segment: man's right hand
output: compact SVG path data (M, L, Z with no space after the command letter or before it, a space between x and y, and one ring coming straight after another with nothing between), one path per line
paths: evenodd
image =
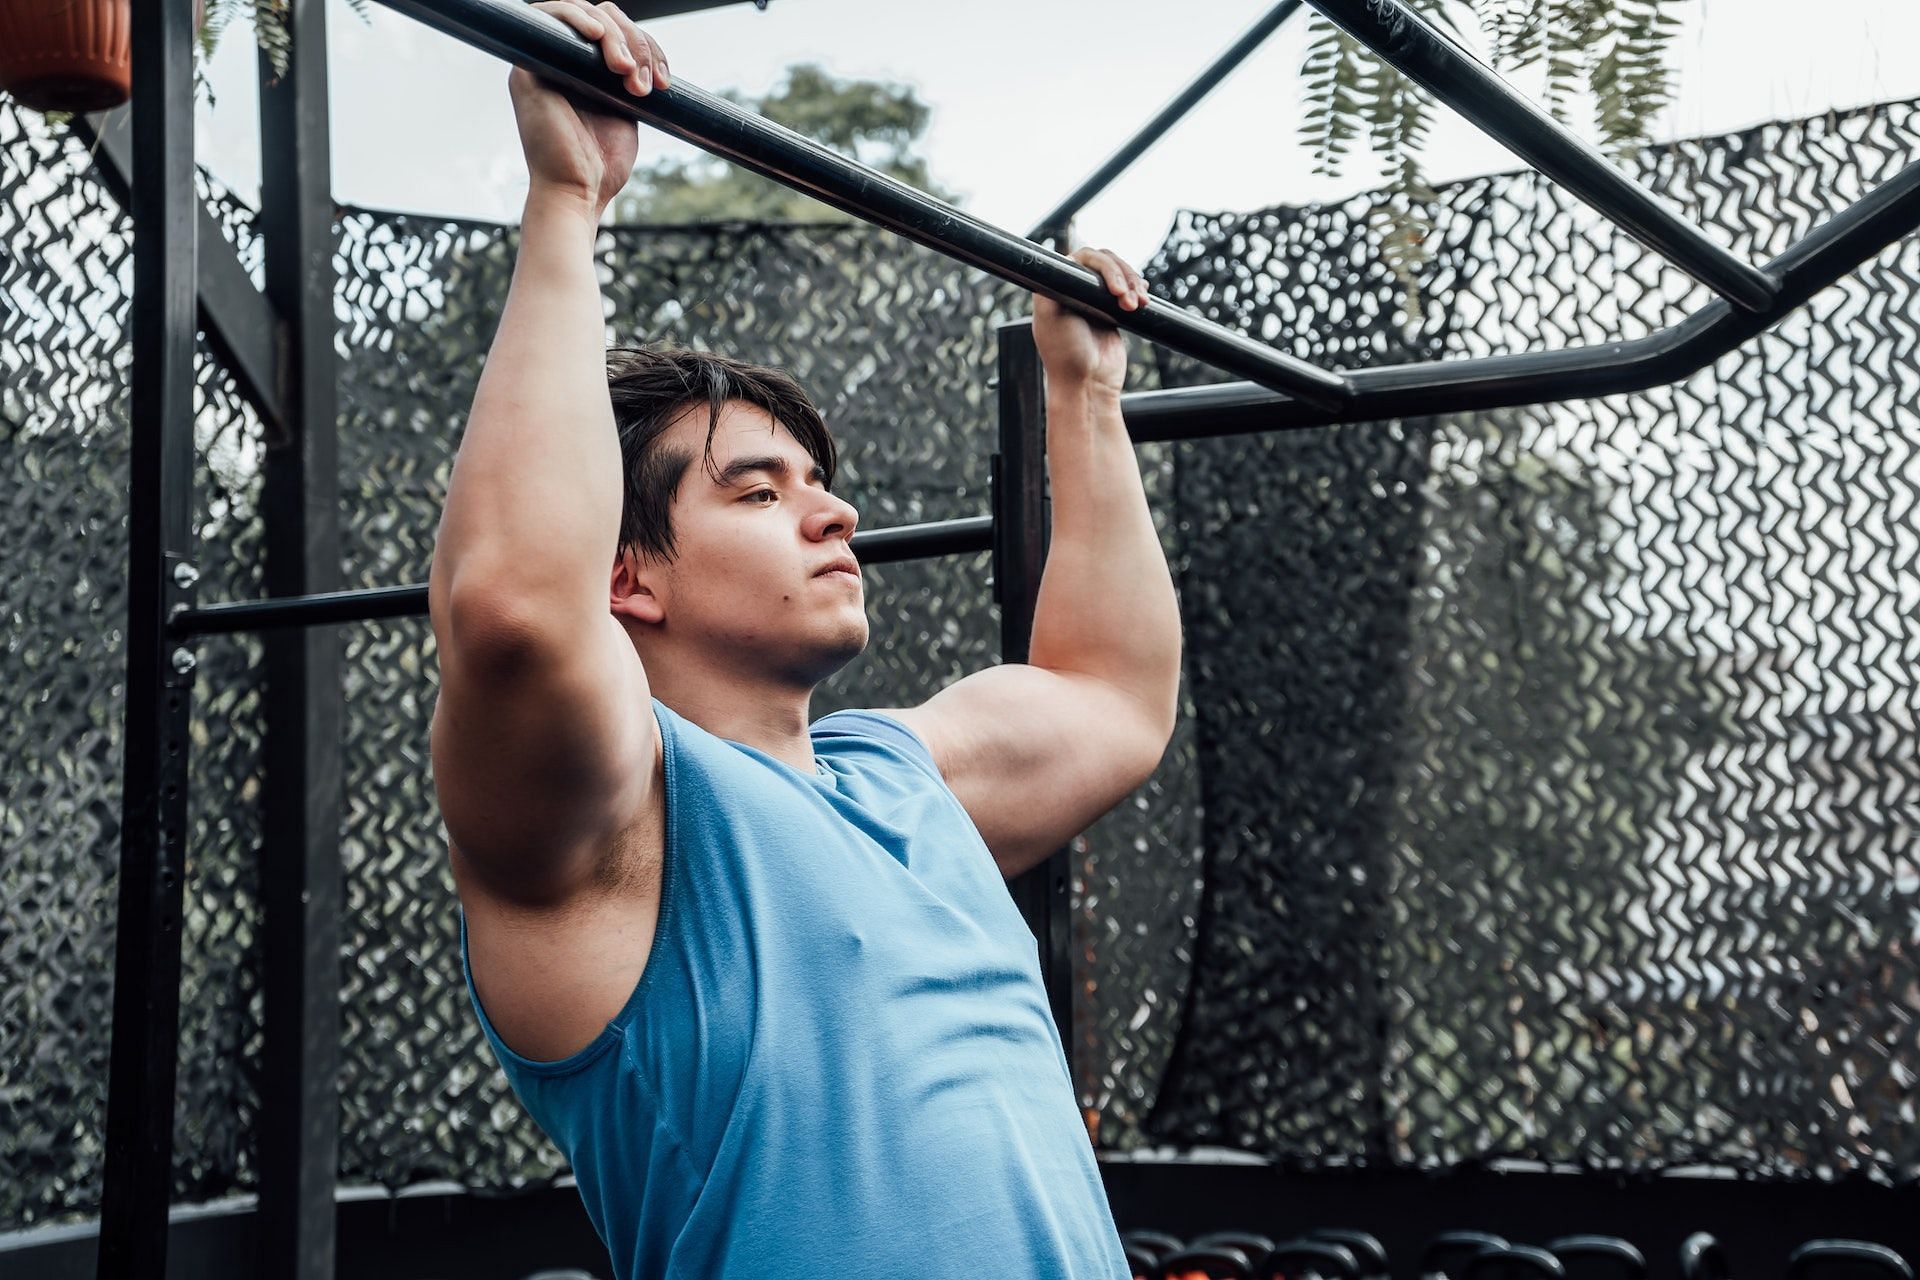
M515 66L507 80L530 177L530 196L549 191L580 198L597 220L607 203L627 184L637 156L637 122L579 104L532 73ZM607 67L622 74L629 91L640 97L668 84L667 60L659 45L609 0L591 6L583 0L537 0L532 6L552 15L602 47Z

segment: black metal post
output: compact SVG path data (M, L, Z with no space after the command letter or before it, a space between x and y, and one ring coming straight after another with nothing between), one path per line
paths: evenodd
M425 584L315 594L284 599L222 603L179 611L170 622L175 637L427 615L429 590ZM856 556L862 563L873 564L986 550L992 545L992 517L984 516L858 531L851 542Z
M1210 64L1201 74L1028 232L1027 238L1036 242L1063 239L1072 218L1194 107L1297 11L1303 0L1282 0Z
M1049 542L1044 373L1033 338L1031 318L998 328L999 444L989 466L994 517L994 595L1000 611L1001 661L1022 664L1028 659L1035 606ZM1009 883L1009 892L1035 935L1050 1008L1063 1045L1072 1079L1074 1049L1070 936L1070 847L1063 847Z
M1551 177L1700 282L1747 310L1759 311L1769 306L1777 286L1769 274L1738 258L1672 210L1565 127L1533 105L1469 52L1398 0L1310 0L1315 9L1547 176Z
M1577 348L1462 360L1381 366L1349 373L1356 394L1337 410L1324 410L1244 382L1135 393L1123 398L1123 412L1135 442L1221 436L1462 412L1634 392L1684 379L1763 331L1889 245L1920 227L1920 162L1914 163L1815 229L1767 265L1781 287L1764 312L1743 312L1718 299L1674 326L1641 339Z
M258 1134L260 1205L255 1274L298 1280L333 1280L335 1273L335 1197L339 1148L340 966L342 775L341 636L331 628L266 634L263 841L261 868L264 1036ZM273 598L336 590L341 577L333 249L325 0L291 0L288 68L277 81L264 52L259 58L262 182L261 213L267 302L278 316L284 422L268 439L264 463L265 589Z
M463 42L532 71L597 108L633 118L844 211L1027 289L1049 296L1066 307L1258 383L1317 403L1334 404L1346 394L1345 379L1158 300L1128 312L1092 272L1056 252L1003 230L674 77L671 86L637 98L604 63L600 49L551 16L518 0L381 0L386 5Z
M194 180L191 0L157 0L132 6L130 31L134 103L133 268L127 663L121 842L101 1230L96 1273L100 1280L163 1279L166 1267L177 1055L192 654L169 643L165 621L174 606L191 601L190 514L192 483L197 195Z

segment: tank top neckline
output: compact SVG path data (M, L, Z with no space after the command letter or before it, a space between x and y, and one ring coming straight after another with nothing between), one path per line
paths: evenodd
M809 774L784 761L748 744L721 736L702 729L716 740L749 753L756 758L768 763L797 778L818 784L824 783L837 789L834 772L816 751L813 773ZM697 723L689 720L688 723L698 727ZM659 702L657 696L654 701Z
M746 752L794 777L816 783L833 783L833 774L823 759L816 754L814 770L810 775L787 762L747 744L713 735L720 741Z

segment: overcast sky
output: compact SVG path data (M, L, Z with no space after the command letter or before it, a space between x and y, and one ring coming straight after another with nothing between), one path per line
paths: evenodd
M910 82L934 111L923 146L935 178L963 195L968 211L1021 233L1265 11L1268 0L1188 0L1175 6L1130 0L973 0L966 4L921 5L908 0L771 0L764 12L747 3L645 24L670 55L676 76L709 90L766 91L792 61L817 60L835 74ZM328 0L332 75L332 164L335 199L369 207L514 221L527 183L505 85L505 65L372 2L365 22L346 0ZM1920 94L1920 2L1905 0L1693 0L1676 51L1679 97L1655 130L1660 138L1726 131L1762 121ZM1372 172L1359 163L1343 181L1316 177L1298 135L1305 13L1275 36L1079 218L1078 237L1144 263L1161 241L1176 209L1235 210L1329 198L1371 185ZM219 106L199 105L199 159L250 200L257 197L259 162L251 28L235 23L208 69ZM1512 156L1448 116L1435 128L1427 153L1430 172L1441 178L1520 167ZM643 127L640 157L696 154L691 147Z

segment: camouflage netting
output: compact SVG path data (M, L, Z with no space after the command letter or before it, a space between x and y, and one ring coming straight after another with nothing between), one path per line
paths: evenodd
M1915 333L1920 244L1909 237L1766 335L1678 384L1641 395L1182 445L1176 499L1207 855L1198 954L1170 1063L1144 1130L1161 1143L1231 1145L1284 1165L1443 1168L1513 1159L1638 1173L1701 1163L1760 1177L1913 1180L1920 1172L1914 1102L1920 886L1915 859L1920 578ZM1645 336L1706 303L1709 294L1531 172L1460 182L1440 192L1410 314L1368 231L1370 202L1182 219L1147 274L1164 296L1321 362L1350 367L1565 347ZM1650 150L1637 175L1744 258L1763 262L1920 155L1916 106L1898 104ZM1216 379L1169 363L1166 386Z
M1092 830L1076 856L1076 1071L1100 1146L1227 1144L1294 1166L1451 1166L1511 1156L1637 1170L1703 1161L1758 1175L1914 1177L1914 873L1907 798L1913 784L1911 464L1914 246L1903 245L1698 378L1645 397L1142 449L1139 454L1183 597L1190 681L1180 730L1157 778ZM0 885L0 1230L97 1213L111 993L124 661L129 228L78 144L1 100L0 439L16 563L6 594ZM1026 313L1025 293L869 227L608 228L599 241L610 341L672 340L784 366L815 394L844 447L841 485L869 528L983 513L994 432L994 325ZM486 1050L460 984L455 911L426 748L436 663L424 618L343 627L347 690L341 1181L399 1186L436 1177L494 1190L548 1182L565 1164L520 1110ZM1146 273L1159 296L1342 367L1637 337L1700 303L1701 291L1529 174L1446 187L1411 323L1369 227L1369 203L1182 219ZM337 222L344 572L350 588L424 581L449 468L513 268L514 228L345 208ZM175 1197L185 1202L256 1187L260 644L229 636L199 645ZM1913 106L1903 104L1649 152L1643 176L1744 254L1763 259L1920 152ZM872 568L870 650L822 691L815 710L913 701L998 657L988 555ZM206 602L259 595L261 424L202 351L194 522ZM202 174L201 191L257 280L260 249L249 209ZM1134 341L1134 390L1211 376Z

